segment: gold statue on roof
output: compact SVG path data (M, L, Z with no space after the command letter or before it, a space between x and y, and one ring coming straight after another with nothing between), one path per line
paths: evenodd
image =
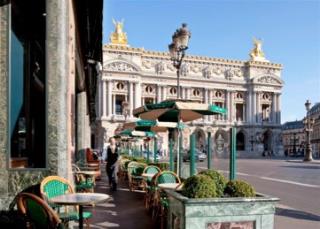
M115 31L111 33L110 38L110 40L111 44L122 45L127 45L127 36L125 32L123 32L123 25L124 21L122 19L121 23L120 21L115 21L113 18L112 20L115 27Z
M260 39L253 38L254 46L255 47L251 50L250 54L251 60L256 61L268 61L265 59L265 55L262 49L262 40Z

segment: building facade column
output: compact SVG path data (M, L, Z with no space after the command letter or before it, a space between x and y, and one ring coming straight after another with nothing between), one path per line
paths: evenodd
M252 119L251 105L252 95L251 91L249 91L247 92L246 101L246 121L247 123L251 123Z
M281 124L281 93L278 93L277 96L277 124Z
M208 89L208 103L211 104L212 104L212 90L210 89ZM210 115L209 118L209 122L212 122L213 120L213 115Z
M161 100L161 86L159 85L157 85L156 97L157 99L156 98L157 102L158 104Z
M135 100L134 104L134 108L137 108L141 106L141 86L139 82L136 82L134 86L135 86L134 95Z
M100 107L101 108L102 106L102 113L100 108L99 111L101 112L100 114L104 119L107 115L107 87L106 89L107 85L107 83L104 79L102 82L101 91L100 96L101 94L101 101L99 101Z
M167 88L165 85L163 88L163 100L166 100L167 98Z
M109 117L113 114L112 107L112 86L113 82L109 80L110 81L107 81L107 107L108 108L107 111L107 116Z
M129 99L128 97L129 107L129 112L128 116L131 117L132 117L134 103L133 90L133 82L129 82L129 97L128 95Z
M257 107L256 109L257 102L256 104L257 96L257 92L253 91L251 93L252 97L252 101L251 116L252 114L251 120L252 124L255 124L257 121Z
M271 108L272 112L272 116L271 114L272 119L272 123L276 123L277 122L276 118L277 110L276 102L277 98L276 100L277 95L274 93L273 92L272 99L272 110Z
M116 105L115 96L116 95L112 94L112 111L111 115L115 115L116 113Z
M256 105L257 103L256 108L256 117L257 123L261 123L261 115L260 100L260 92L256 92Z

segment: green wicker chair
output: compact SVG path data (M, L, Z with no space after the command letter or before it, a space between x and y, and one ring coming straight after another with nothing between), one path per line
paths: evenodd
M51 198L68 193L74 193L74 190L70 183L65 179L61 177L57 176L49 176L45 178L41 181L40 188L40 192L42 196L42 198L48 202L51 207L58 209L59 216L62 220L65 223L69 221L78 221L79 219L78 208L77 206L73 207L70 208L65 206L57 205L50 203L50 198ZM83 212L83 218L87 225L87 228L91 228L90 227L88 219L92 217L92 213L90 212Z
M94 176L93 179L87 178L82 174L76 173L74 173L75 182L75 186L76 192L94 192L95 180ZM81 172L81 170L77 165L73 164L72 166L73 172Z
M161 189L157 188L155 191L153 199L153 206L152 217L155 219L160 219L160 227L164 229L165 225L167 215L167 211L169 204L166 193L161 190ZM176 183L181 184L181 180L180 179L174 172L170 171L163 171L156 176L155 181L155 187L159 184L168 183Z
M128 176L129 186L130 191L132 191L139 188L144 189L143 178L141 175L143 173L144 169L146 166L146 164L132 161L128 165L128 169L127 167L128 172Z
M150 209L150 207L152 204L152 199L155 189L154 183L153 181L153 177L146 177L148 178L144 178L143 182L144 182L145 189L146 191L144 201L146 209ZM145 167L143 173L148 174L155 174L155 177L160 171L161 173L161 169L156 166L152 165Z
M128 164L132 161L126 158L121 158L119 164L119 169L118 174L119 180L126 180L128 172L127 173L127 168Z
M20 193L18 196L17 201L17 205L19 212L26 216L29 221L30 225L31 223L32 228L53 229L63 229L65 228L60 219L58 215L45 201L31 193Z

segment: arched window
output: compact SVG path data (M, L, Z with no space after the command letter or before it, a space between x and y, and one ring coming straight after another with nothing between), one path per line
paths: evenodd
M239 99L243 99L243 94L238 92L236 95L236 98Z
M222 92L220 91L216 91L215 93L215 97L220 98L222 97Z
M146 86L145 91L148 93L152 93L153 91L153 87L151 86Z

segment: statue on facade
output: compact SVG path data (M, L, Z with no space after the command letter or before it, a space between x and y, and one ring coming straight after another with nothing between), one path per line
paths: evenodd
M123 25L124 21L123 20L120 22L113 19L113 23L115 27L115 31L110 35L110 40L111 44L122 45L127 45L127 36L125 32L123 32Z
M254 48L251 50L250 55L252 61L268 61L265 59L265 55L262 49L262 41L263 40L254 38L253 40L254 44Z

